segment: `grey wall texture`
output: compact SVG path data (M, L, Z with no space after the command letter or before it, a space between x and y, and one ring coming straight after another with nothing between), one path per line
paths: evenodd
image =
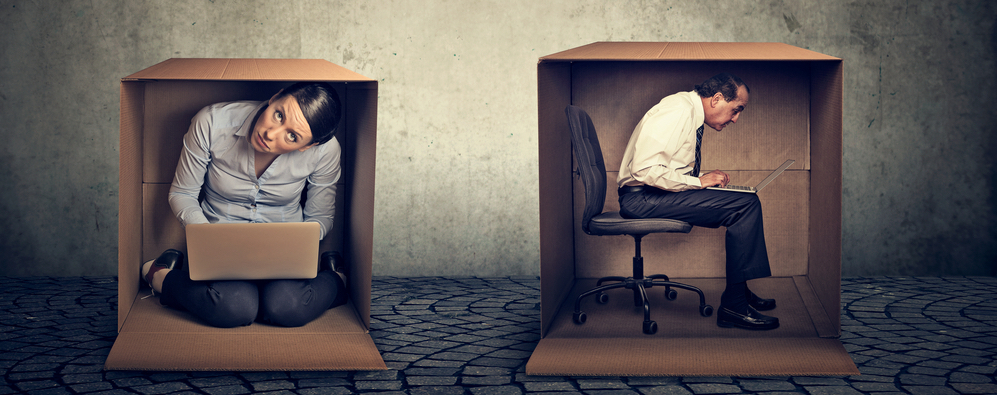
M120 78L172 57L320 58L380 80L376 184L374 275L539 275L536 64L538 57L597 41L716 41L783 42L845 59L843 206L843 275L994 275L997 250L995 203L995 115L997 6L989 0L782 0L540 1L528 0L316 1L138 0L30 1L0 0L0 229L0 275L109 275L117 272L118 91Z

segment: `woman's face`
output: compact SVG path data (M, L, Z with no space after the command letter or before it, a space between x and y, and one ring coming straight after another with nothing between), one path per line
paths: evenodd
M257 152L278 155L294 151L304 151L315 145L311 143L312 139L311 130L301 111L297 101L293 96L287 95L278 99L279 92L269 102L268 106L264 109L255 122L252 132L249 137L252 146Z

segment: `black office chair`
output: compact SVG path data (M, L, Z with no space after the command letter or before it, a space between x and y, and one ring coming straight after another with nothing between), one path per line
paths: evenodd
M706 303L704 293L696 287L670 281L666 275L656 274L645 277L640 247L642 238L650 233L673 232L689 233L693 227L686 222L668 219L627 219L622 217L619 212L603 212L606 192L606 170L603 156L594 125L586 112L578 107L569 105L565 110L571 132L572 145L585 191L585 207L582 220L583 231L590 235L631 235L635 242L635 255L633 259L633 273L631 277L612 276L600 278L596 287L581 294L577 297L574 308L573 319L576 324L583 324L586 320L586 314L580 310L582 298L594 294L598 303L608 303L608 296L604 291L619 288L633 289L634 306L643 306L644 312L643 333L652 334L657 333L657 324L650 319L650 309L645 289L655 286L664 286L666 299L673 300L677 297L677 292L671 287L689 290L698 293L700 301L699 311L702 316L710 317L714 308ZM615 282L604 286L604 282Z

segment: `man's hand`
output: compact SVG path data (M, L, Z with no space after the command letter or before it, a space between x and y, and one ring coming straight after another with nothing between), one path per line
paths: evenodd
M723 187L727 185L729 181L729 175L719 170L715 170L700 177L699 178L701 182L703 188L715 186Z

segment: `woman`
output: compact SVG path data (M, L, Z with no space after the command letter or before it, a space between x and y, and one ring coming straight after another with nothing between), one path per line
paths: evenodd
M169 195L170 206L182 224L229 222L290 222L311 221L320 223L322 239L331 228L335 207L336 183L340 176L340 146L333 136L340 121L342 106L337 93L327 83L297 83L277 93L267 102L244 101L220 103L205 107L193 119L184 140L184 146ZM323 253L318 277L308 280L227 281L192 281L185 270L179 270L183 263L183 253L170 249L156 259L142 264L141 276L161 297L161 304L188 311L212 326L223 327L246 326L257 320L276 325L293 327L303 325L315 319L328 309L345 303L347 296L345 276L334 267L336 259L333 253ZM303 209L300 200L307 183L307 195ZM204 202L197 202L203 188ZM258 247L267 248L264 240Z

